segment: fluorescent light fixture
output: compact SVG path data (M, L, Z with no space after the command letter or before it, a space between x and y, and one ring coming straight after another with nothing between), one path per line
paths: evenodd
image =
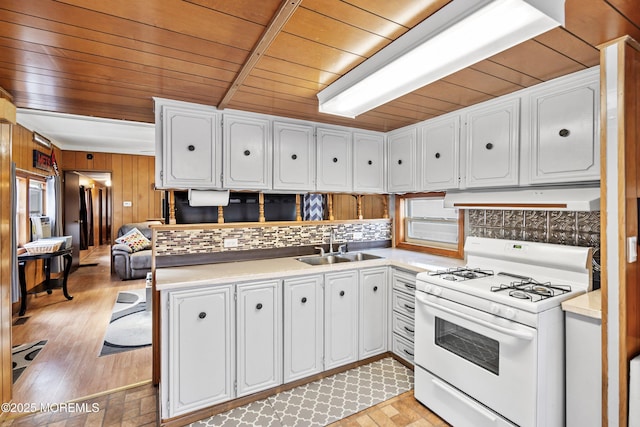
M35 142L45 147L50 148L51 148L51 143L49 139L40 134L36 132L33 132L32 138L34 142Z
M507 49L564 23L564 0L452 0L452 1L383 49L317 94L320 112L352 118Z

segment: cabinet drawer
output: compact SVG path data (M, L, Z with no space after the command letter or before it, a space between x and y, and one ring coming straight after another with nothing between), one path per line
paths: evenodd
M392 315L392 324L393 332L412 342L414 341L415 330L414 321L410 318L404 315L394 311Z
M393 336L393 341L392 345L393 353L399 356L414 365L414 347L413 343L409 341L394 333Z
M415 295L416 283L416 276L411 274L397 271L394 270L393 275L393 289L407 294L412 297Z
M415 297L406 295L406 294L399 292L393 292L392 301L393 306L392 307L393 311L403 314L414 320L415 302Z

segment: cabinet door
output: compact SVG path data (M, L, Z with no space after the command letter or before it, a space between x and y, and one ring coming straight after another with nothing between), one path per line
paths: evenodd
M360 270L359 275L359 360L385 352L387 349L387 332L388 314L389 308L387 302L387 268L373 268Z
M224 158L224 187L231 189L270 189L272 169L272 146L269 120L265 119L225 114L223 122Z
M600 158L598 121L599 89L597 75L588 82L572 87L568 84L531 93L532 134L530 158L531 183L557 183L596 180L600 179Z
M381 134L372 134L359 132L355 132L354 135L354 191L360 193L380 193L384 192L385 161L384 152L384 136Z
M346 131L335 129L317 128L317 179L316 186L318 191L343 192L348 192L352 191L352 148L351 133Z
M307 277L284 280L284 383L286 383L318 373L323 370L322 358L323 354L323 292L322 288L323 280L322 276L311 276Z
M459 187L459 146L460 120L459 115L443 119L430 120L421 129L421 175L420 190L428 191L454 189Z
M313 126L278 122L273 122L274 144L273 190L290 190L313 191L315 187L315 156L314 131Z
M279 279L262 282L237 285L237 397L242 396L282 384L282 330L281 287Z
M388 135L388 185L387 190L392 193L395 192L406 192L415 191L416 187L416 141L417 132L416 127L396 133Z
M325 274L325 371L357 360L358 354L358 278L356 270L346 272Z
M166 346L169 350L168 361L168 384L169 418L177 415L213 405L233 398L234 365L233 352L234 321L232 288L228 286L217 286L206 290L169 292L169 332Z
M518 185L519 143L519 99L513 99L470 110L466 115L467 139L467 158L466 187L486 187Z
M207 189L220 187L221 159L221 144L219 135L220 123L220 118L219 114L210 110L159 104L155 106L160 110L160 116L161 125L156 127L156 131L161 133L162 140L160 157L162 161L160 177L163 188L192 188Z

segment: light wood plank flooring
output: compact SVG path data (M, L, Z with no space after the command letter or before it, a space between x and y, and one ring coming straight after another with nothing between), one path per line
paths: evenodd
M57 289L50 295L44 293L28 296L27 323L12 326L12 344L16 345L46 339L48 343L13 386L13 402L37 402L60 403L151 380L152 353L150 347L107 356L99 357L104 335L118 291L143 288L145 280L122 281L110 272L110 246L100 246L83 255L81 264L99 263L95 266L81 267L69 276L68 285L69 293L75 298L70 301L65 299L61 290Z

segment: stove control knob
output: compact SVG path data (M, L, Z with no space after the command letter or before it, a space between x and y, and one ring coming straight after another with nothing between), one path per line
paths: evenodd
M515 310L511 308L507 308L504 312L504 316L509 319L513 319L515 317L516 313L516 311Z
M499 314L501 310L500 306L494 303L492 303L489 308L492 314L497 315Z
M433 294L437 296L440 296L442 292L442 288L434 286L433 290Z
M425 292L430 293L432 292L432 285L428 285L427 283L424 288Z

